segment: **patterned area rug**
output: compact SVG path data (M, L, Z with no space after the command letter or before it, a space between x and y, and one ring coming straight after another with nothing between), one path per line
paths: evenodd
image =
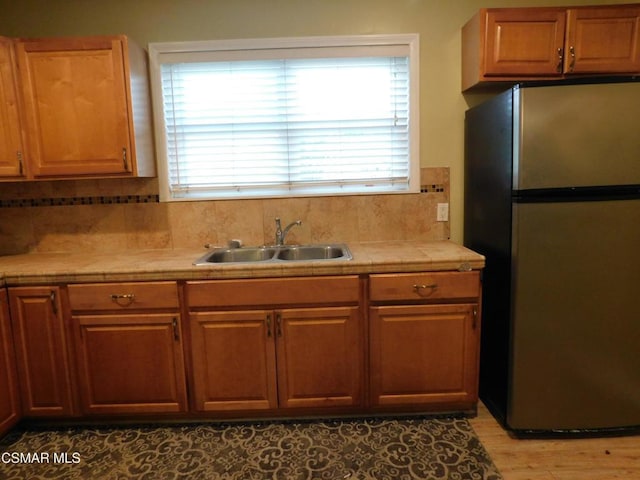
M397 419L380 418L372 419L317 421L278 421L239 423L101 428L71 428L56 430L16 430L0 441L0 478L7 480L41 479L144 480L209 479L240 480L309 480L314 479L347 480L407 480L411 479L498 480L502 478L466 419L454 418L413 417Z

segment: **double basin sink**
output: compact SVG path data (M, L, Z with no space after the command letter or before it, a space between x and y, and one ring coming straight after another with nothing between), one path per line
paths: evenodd
M198 266L215 264L281 262L321 260L352 260L352 255L348 247L344 244L315 244L313 245L295 245L225 248L217 248L207 253L195 261L194 265Z

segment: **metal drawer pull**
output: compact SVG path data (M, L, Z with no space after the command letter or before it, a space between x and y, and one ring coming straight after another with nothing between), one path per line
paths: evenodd
M437 284L421 284L423 285L414 284L413 287L414 292L420 295L422 290L433 290L437 288Z
M134 302L135 296L134 294L111 294L110 297L113 302L121 306L128 306L132 304Z

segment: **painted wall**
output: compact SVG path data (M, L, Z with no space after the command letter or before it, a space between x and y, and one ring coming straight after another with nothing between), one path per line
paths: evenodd
M463 122L465 109L485 98L480 94L461 95L460 90L460 28L480 7L589 5L622 3L618 1L596 0L569 1L555 0L497 1L477 0L152 0L0 0L0 34L7 36L48 36L110 34L123 33L146 48L149 42L234 38L247 38L344 34L368 34L418 32L421 37L421 134L421 166L426 167L448 167L450 172L451 239L462 242L463 209Z

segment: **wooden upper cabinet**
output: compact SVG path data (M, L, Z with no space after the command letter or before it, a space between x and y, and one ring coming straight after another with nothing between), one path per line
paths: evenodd
M467 90L477 85L503 83L507 84L519 81L568 78L573 75L619 75L640 73L640 4L567 8L561 7L546 7L481 9L462 29L462 91Z
M25 171L23 161L22 129L16 84L16 71L13 50L13 43L11 39L0 37L0 180L18 180L25 177Z
M567 27L565 61L565 71L572 74L609 72L614 73L640 73L640 5L627 5L618 7L569 9L567 13Z
M146 60L144 52L122 36L48 39L18 39L15 44L23 100L29 158L33 178L129 176L149 176L155 174L151 144L149 95L147 85Z
M550 8L548 9L497 9L487 11L485 16L486 44L484 51L484 71L486 76L497 75L555 76L562 74L562 58L565 24L565 11Z

